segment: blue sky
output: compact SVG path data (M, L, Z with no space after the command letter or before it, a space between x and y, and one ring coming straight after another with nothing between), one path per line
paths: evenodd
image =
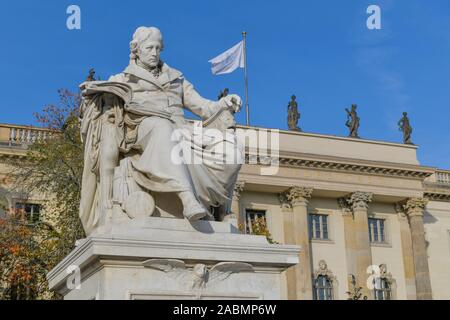
M422 164L450 169L450 80L450 2L446 0L386 0L244 1L240 0L214 1L113 1L99 0L45 1L19 0L2 5L0 16L0 38L3 44L0 53L0 63L3 75L0 79L2 102L0 123L34 124L33 112L40 111L46 104L58 102L57 88L77 89L77 85L84 80L90 67L94 67L102 79L122 71L128 63L129 42L134 29L141 25L160 27L166 40L162 57L170 65L182 71L204 97L216 99L219 90L227 87L244 97L243 74L241 69L229 75L213 76L207 61L240 41L242 30L248 31L248 60L251 121L253 125L286 129L286 107L292 93L297 95L302 116L299 124L305 132L347 136L345 108L357 103L361 120L360 136L368 139L401 142L402 136L396 126L403 110L408 112L414 129L413 140L419 147L419 159ZM367 7L371 4L380 5L382 12L382 30L366 29ZM80 5L82 30L66 29L66 9L71 4ZM243 111L238 117L238 122L245 123L245 115Z

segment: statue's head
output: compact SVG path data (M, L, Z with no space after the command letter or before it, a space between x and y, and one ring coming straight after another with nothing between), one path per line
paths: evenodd
M160 55L163 49L163 38L161 33L159 29L154 27L140 27L136 29L136 30L130 43L130 60L138 60L146 66L150 68L156 67L160 62Z
M352 107L351 107L353 111L355 111L357 107L357 105L356 104L352 104Z
M403 116L407 116L407 112L403 112Z
M292 101L295 101L296 100L296 96L294 95L291 96Z

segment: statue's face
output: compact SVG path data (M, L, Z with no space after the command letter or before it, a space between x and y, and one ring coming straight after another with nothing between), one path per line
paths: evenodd
M145 41L140 45L138 56L139 60L147 66L153 68L157 66L158 66L160 60L161 48L162 47L160 41L150 39Z
M322 271L323 270L327 269L327 265L324 261L320 261L319 263L319 267Z

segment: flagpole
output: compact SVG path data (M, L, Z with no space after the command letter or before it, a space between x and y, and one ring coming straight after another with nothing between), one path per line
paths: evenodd
M248 97L248 84L247 65L247 59L246 40L247 32L245 31L242 32L243 37L244 53L244 71L245 91L245 98L246 118L246 125L249 126L250 126L249 110Z

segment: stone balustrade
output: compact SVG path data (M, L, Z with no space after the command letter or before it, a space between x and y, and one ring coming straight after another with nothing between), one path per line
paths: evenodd
M426 179L425 178L425 182L429 183L433 185L437 185L435 184L442 185L446 185L450 186L450 170L439 170L439 169L435 171L435 173Z
M27 126L14 125L0 124L0 144L13 147L16 146L25 146L33 143L36 141L45 141L48 137L50 133L50 130L42 128Z
M440 184L445 184L450 185L450 171L438 170L437 172L436 170L435 176L436 182Z

